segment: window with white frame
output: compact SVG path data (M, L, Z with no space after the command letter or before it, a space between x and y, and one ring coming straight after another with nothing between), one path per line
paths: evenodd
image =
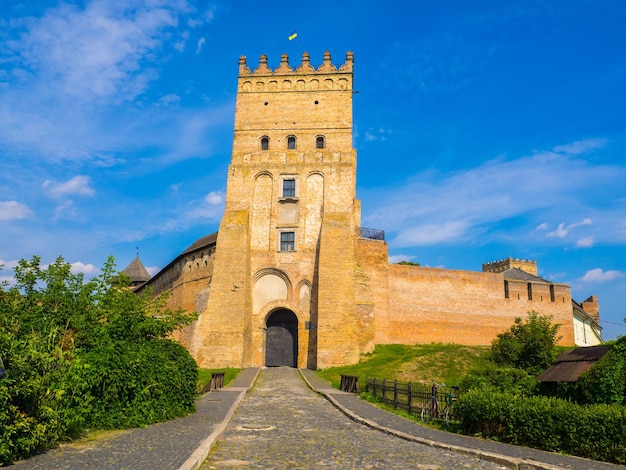
M290 251L295 251L295 232L291 231L284 231L280 233L280 250L285 252Z
M296 196L296 183L295 179L291 178L286 178L282 180L282 197L288 198L292 198Z

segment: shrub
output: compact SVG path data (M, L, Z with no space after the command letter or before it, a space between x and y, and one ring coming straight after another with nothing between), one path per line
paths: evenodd
M577 401L584 403L594 403L617 404L626 405L626 337L623 337L615 343L610 351L603 357L590 369L583 374L575 384L575 390Z
M487 363L483 368L470 370L461 382L460 387L463 392L469 391L471 389L490 389L495 391L512 393L525 396L532 395L536 387L536 379L523 370L509 367L500 367L492 363Z
M622 464L626 463L626 407L603 405L579 405L553 397L528 397L523 399L513 394L474 389L463 395L456 404L455 412L459 417L462 429L465 433L474 434L479 433L487 437L514 444L534 447L552 451L558 451L598 460L610 461Z
M111 258L105 265L101 275L85 283L82 276L71 273L70 266L60 258L46 268L41 268L39 258L35 257L30 261L21 260L15 271L16 286L0 289L0 354L8 371L0 383L0 466L55 445L58 441L76 437L90 428L110 429L143 425L184 415L193 410L197 377L197 364L184 348L167 337L173 330L195 319L195 314L166 309L164 296L153 300L149 292L138 296L127 288L128 280L116 274Z

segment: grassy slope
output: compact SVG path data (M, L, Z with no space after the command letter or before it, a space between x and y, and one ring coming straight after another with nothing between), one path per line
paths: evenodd
M330 381L335 387L339 386L341 374L360 376L363 381L367 377L371 377L409 382L417 382L432 383L433 380L439 383L443 382L449 385L458 384L467 371L484 363L489 347L485 346L465 346L450 344L429 344L427 345L378 345L373 353L363 355L360 362L354 365L331 368L318 371L320 376Z

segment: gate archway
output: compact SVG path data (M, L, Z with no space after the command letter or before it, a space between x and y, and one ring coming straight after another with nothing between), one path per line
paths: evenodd
M266 322L266 342L265 365L269 367L276 366L284 366L297 367L298 345L298 320L295 314L291 311L287 309L278 309L269 316Z

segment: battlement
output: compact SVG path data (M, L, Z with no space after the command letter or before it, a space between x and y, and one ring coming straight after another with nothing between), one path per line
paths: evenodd
M281 56L281 61L279 66L273 70L268 66L267 55L260 55L259 66L252 71L247 65L247 60L245 56L239 57L239 73L240 77L254 75L258 76L275 75L320 74L326 74L336 72L353 73L354 56L353 52L347 52L346 56L345 63L338 68L332 64L331 55L329 51L325 51L323 58L323 62L317 69L310 64L310 56L308 52L303 52L301 65L294 69L289 64L289 57L284 52Z
M537 276L538 273L537 268L537 264L535 260L530 260L516 259L509 257L508 258L487 263L483 263L482 268L483 272L499 273L511 268L517 268L527 273Z

